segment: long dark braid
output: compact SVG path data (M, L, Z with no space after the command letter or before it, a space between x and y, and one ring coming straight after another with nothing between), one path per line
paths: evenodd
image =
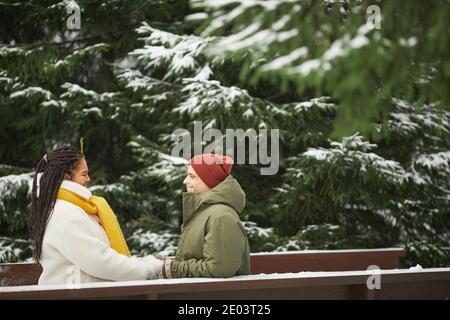
M55 203L58 191L64 178L65 173L71 174L76 167L83 156L78 149L70 145L63 145L50 152L41 159L37 165L33 181L32 192L32 204L29 216L29 227L31 238L33 242L34 252L34 259L38 262L42 256L42 246L45 230ZM37 187L38 173L42 173L39 184L39 194Z

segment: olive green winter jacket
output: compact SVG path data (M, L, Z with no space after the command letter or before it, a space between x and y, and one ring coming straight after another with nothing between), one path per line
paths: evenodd
M198 193L183 193L183 223L181 229L181 234L173 266L172 276L177 278L184 277L230 277L236 275L245 275L250 274L250 251L247 236L239 217L245 205L245 194L238 182L230 175L225 180L209 191Z

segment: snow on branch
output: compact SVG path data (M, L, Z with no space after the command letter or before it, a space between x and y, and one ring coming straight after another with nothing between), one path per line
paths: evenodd
M350 166L352 167L358 165L360 166L362 172L366 172L369 168L375 171L377 175L392 179L401 183L405 182L406 176L406 172L398 162L390 160L387 160L376 154L371 151L378 146L362 139L364 138L357 133L351 136L343 138L342 142L331 142L331 149L321 148L310 148L300 155L306 157L313 158L319 161L325 161L329 163L334 163L337 161L342 160Z
M259 51L265 58L269 57L268 62L260 66L260 72L281 72L296 77L300 76L305 77L314 72L324 73L332 69L331 63L337 58L348 56L352 51L367 46L370 42L366 35L373 29L368 25L364 24L357 30L355 35L346 34L330 43L323 33L330 33L326 26L318 30L315 37L307 37L302 33L309 28L303 23L308 23L304 16L314 6L323 6L323 13L333 5L339 6L341 15L345 17L352 6L358 6L359 2L339 1L327 1L321 4L309 3L299 0L260 1L226 0L220 1L198 0L190 3L195 7L200 8L209 13L210 21L200 35L205 36L222 36L212 47L210 52L216 55L252 50L256 55ZM312 44L315 46L320 43L320 50L309 50ZM234 30L230 34L229 30Z
M450 151L445 152L441 152L429 154L422 154L417 157L414 162L415 166L419 166L427 169L430 171L434 171L444 175L450 175Z
M177 247L177 243L179 236L169 231L170 230L164 231L154 232L147 230L137 229L128 240L133 244L133 247L137 248L140 256L151 254L155 254L165 256L170 256L175 254Z
M219 81L211 80L184 79L185 86L182 91L187 97L174 111L180 113L187 113L193 115L198 114L204 111L213 112L221 111L224 112L230 112L233 110L240 110L244 118L251 118L263 112L263 110L281 113L286 112L273 104L265 100L253 97L249 94L247 90L233 86L227 87L222 85Z
M442 110L440 112L437 107L433 105L424 105L420 107L401 99L393 98L392 103L395 109L389 114L390 118L388 122L389 130L394 132L405 133L421 133L427 129L441 131L444 133L450 133L450 112Z
M30 193L31 193L32 182L34 173L23 173L25 174L13 175L9 175L0 177L0 193L2 196L2 198L11 197L15 197L18 189L23 185L27 185Z
M371 30L368 25L364 25L359 28L356 36L352 37L347 34L341 39L334 41L330 47L325 51L321 57L305 61L291 67L287 68L288 74L293 75L307 76L312 72L316 71L321 72L326 72L332 69L331 62L337 58L348 56L352 50L356 50L368 45L370 42L366 35ZM266 67L268 66L262 66L263 70L272 70Z
M104 43L97 43L97 44L80 49L75 51L68 55L63 59L58 60L54 63L49 63L45 65L46 70L57 70L61 68L67 67L75 63L84 57L89 54L97 54L102 51L108 48L108 45Z
M31 261L32 246L31 241L6 237L0 237L0 263L10 263L19 261L23 261L28 258Z
M205 70L205 63L200 61L207 47L214 39L212 38L203 38L190 35L177 35L153 28L144 22L142 26L137 29L137 33L148 36L141 38L145 43L145 47L136 49L129 53L130 56L136 57L139 62L143 64L144 68L151 73L154 69L166 68L166 73L162 80L174 80L181 82L184 77L193 77L201 73L201 79L208 79L212 72L210 69Z
M77 84L67 82L60 86L67 91L60 95L60 98L72 99L78 97L84 97L91 100L102 102L106 102L110 101L120 93L114 92L110 92L98 93L92 90L88 90L82 87Z
M130 89L134 92L141 90L147 91L151 91L157 88L159 92L164 88L178 89L180 86L167 82L142 74L139 70L126 68L122 70L117 76L117 78L125 87Z
M187 163L186 159L174 157L158 152L159 161L155 163L146 169L144 174L150 176L157 176L163 179L166 183L170 183L174 182L181 181L187 167Z
M16 98L21 97L25 98L34 97L42 97L46 100L50 100L52 95L52 93L51 92L40 87L29 87L24 89L11 93L9 97L13 99Z
M278 8L287 4L290 5L299 3L299 0L271 0L267 1L253 0L221 0L217 1L213 0L191 0L191 4L193 8L201 9L213 12L215 15L208 28L204 30L203 35L213 34L222 29L237 21L245 20L249 13L253 13L263 11L276 12ZM226 7L234 7L230 12L226 13L222 11ZM298 10L300 9L297 5L293 10Z
M6 70L2 69L0 69L0 87L5 88L3 89L9 90L12 88L19 89L23 87L23 86L20 82L18 77L12 78L8 76L8 72Z
M335 111L338 109L338 106L330 101L330 97L320 97L316 98L313 98L308 101L299 102L294 104L294 110L297 112L307 112L311 110L312 109L316 109L316 108L326 112Z

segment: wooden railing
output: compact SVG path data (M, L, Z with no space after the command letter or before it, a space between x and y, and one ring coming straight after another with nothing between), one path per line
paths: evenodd
M382 269L393 269L399 267L399 259L405 255L404 250L400 248L389 248L385 249L349 250L328 250L298 251L278 253L257 253L251 254L251 274L272 273L300 272L305 271L339 271L366 270L369 265L376 265ZM16 263L12 264L0 264L0 286L13 286L34 285L38 283L38 279L42 271L41 265L33 263Z
M369 289L367 283L374 275L367 271L325 272L310 272L291 274L282 274L239 276L227 279L210 279L202 278L138 281L132 282L111 282L81 285L77 288L71 288L65 285L51 286L21 286L0 288L0 299L154 299L163 300L167 299L180 300L203 299L201 300L220 299L228 300L247 299L255 300L278 299L288 300L293 299L450 299L450 268L417 270L381 270L380 275L379 289Z
M50 286L34 286L41 271L37 264L8 264L0 265L0 299L212 299L427 299L450 299L450 268L420 269L398 269L400 257L404 256L403 249L379 249L370 250L313 251L261 254L252 254L251 258L253 275L234 277L226 279L209 279L203 278L159 280L124 282L112 282L84 284L72 289L66 285ZM370 289L367 282L379 276L380 289ZM369 265L376 265L384 270L370 271L366 270Z
M300 271L339 271L366 270L369 265L376 265L381 269L392 269L399 268L400 258L405 256L404 250L400 248L387 248L384 249L346 250L319 250L301 251L278 253L256 253L251 255L252 274L269 273L302 272Z

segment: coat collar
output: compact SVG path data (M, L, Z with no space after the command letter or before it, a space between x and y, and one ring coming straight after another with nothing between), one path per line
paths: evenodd
M216 186L208 191L197 193L191 193L183 192L183 224L186 224L193 216L204 208L211 205L221 203L229 206L235 210L239 214L242 212L245 206L246 199L246 195L237 181L233 176L229 175L227 178Z
M60 188L62 188L77 194L86 200L88 200L92 197L92 193L85 187L79 184L69 180L64 180L61 184Z

